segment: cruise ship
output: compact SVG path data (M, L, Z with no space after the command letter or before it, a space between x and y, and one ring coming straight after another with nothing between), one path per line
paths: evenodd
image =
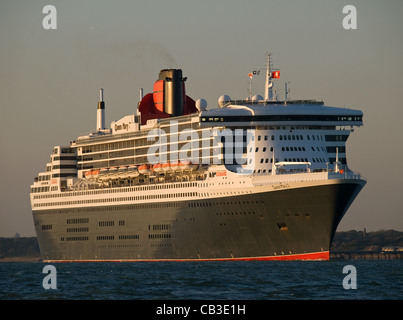
M30 188L30 196L33 219L43 262L79 261L216 261L239 260L328 260L331 243L338 224L367 181L347 165L346 142L351 132L363 124L363 113L358 110L327 106L321 101L288 99L286 88L283 100L278 99L274 86L279 79L279 71L273 69L269 53L266 60L264 97L256 95L243 100L234 100L225 94L218 99L218 105L208 109L205 99L194 100L185 93L185 78L181 69L167 69L161 70L151 93L144 95L140 88L140 99L133 114L112 122L108 129L105 125L105 102L102 88L98 104L95 130L65 145L54 146L44 171L38 174Z

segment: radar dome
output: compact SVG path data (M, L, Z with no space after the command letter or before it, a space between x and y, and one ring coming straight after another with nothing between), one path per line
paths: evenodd
M260 95L255 95L252 97L252 101L254 102L263 100L263 97Z
M223 107L224 106L231 101L231 98L227 95L223 95L219 98L218 103L220 107Z
M207 101L205 99L201 98L196 101L196 105L197 109L201 111L205 111L207 107Z

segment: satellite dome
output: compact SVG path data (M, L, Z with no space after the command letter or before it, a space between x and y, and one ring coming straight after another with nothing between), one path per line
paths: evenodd
M231 98L227 95L224 95L220 96L220 97L218 101L219 106L222 107L224 106L231 101Z
M205 111L207 108L207 101L205 99L201 98L196 101L196 105L197 109L201 111Z

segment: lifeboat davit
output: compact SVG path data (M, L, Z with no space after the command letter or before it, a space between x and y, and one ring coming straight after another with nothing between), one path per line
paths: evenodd
M128 168L127 166L120 166L118 169L119 176L123 176L122 177L126 175Z
M128 176L131 177L135 177L139 176L140 172L139 174L138 167L134 165L132 165L128 167Z
M116 167L111 167L108 172L108 177L111 178L115 178L118 171L118 168Z
M109 168L102 168L100 171L99 178L100 180L104 180L108 179L107 175L109 170Z
M144 165L140 165L138 168L139 173L144 174L149 174L150 172L150 166L147 164L142 164Z

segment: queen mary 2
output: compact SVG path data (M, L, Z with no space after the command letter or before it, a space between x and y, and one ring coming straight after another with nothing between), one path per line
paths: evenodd
M367 181L347 165L346 141L354 128L362 125L363 112L356 110L326 106L321 101L287 99L287 89L284 100L279 100L274 89L274 82L280 78L279 70L272 70L270 59L271 55L267 55L264 97L254 96L244 100L233 100L225 95L221 96L216 107L208 110L205 99L194 100L185 94L185 79L180 69L162 69L152 91L145 96L140 89L140 100L134 113L112 122L110 128L105 128L105 105L102 88L97 110L96 130L65 145L55 146L44 171L39 173L30 188L30 195L33 219L43 261L197 261L224 260L328 260L333 236L342 218Z

